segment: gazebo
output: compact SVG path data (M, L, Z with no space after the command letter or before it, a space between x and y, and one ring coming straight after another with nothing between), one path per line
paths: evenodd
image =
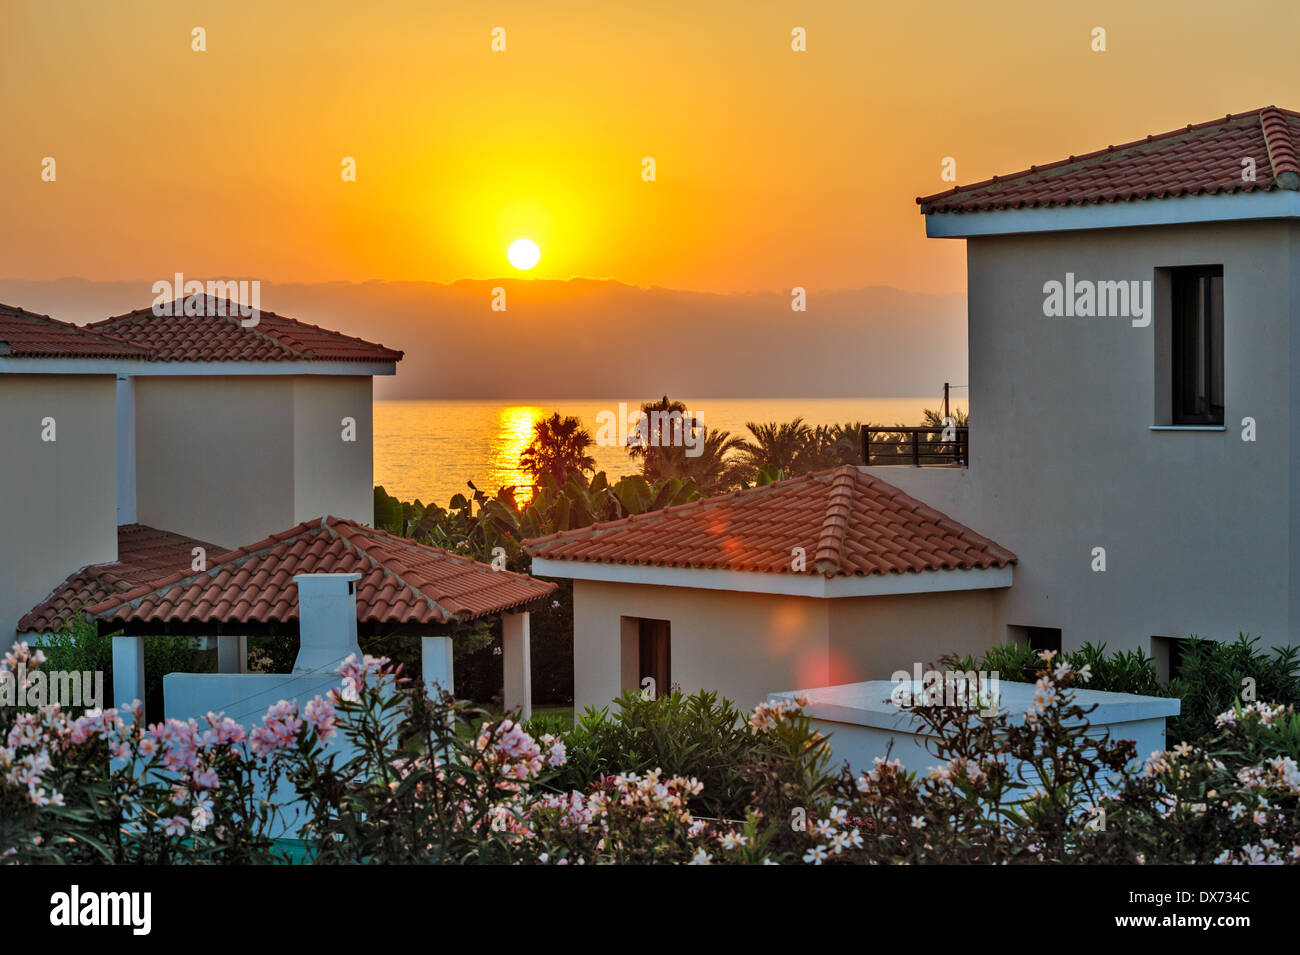
M553 594L556 584L504 570L345 519L328 516L305 522L256 543L217 556L201 570L183 569L121 592L88 608L102 634L114 634L114 703L144 697L143 641L148 636L175 634L214 638L218 645L218 674L194 674L166 682L167 716L186 716L230 693L242 694L259 675L247 674L247 637L264 635L298 635L301 644L293 675L331 682L334 668L350 653L359 652L358 636L403 634L421 637L423 676L428 683L454 692L451 634L469 624L499 615L503 620L504 705L530 716L529 610ZM282 675L267 675L269 690L288 684Z

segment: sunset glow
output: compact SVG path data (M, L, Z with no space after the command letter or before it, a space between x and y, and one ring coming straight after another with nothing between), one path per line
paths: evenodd
M0 3L0 84L9 91L0 175L7 183L7 216L25 227L0 236L0 256L8 276L126 280L190 273L290 282L486 279L514 274L502 251L524 236L546 251L530 279L613 278L630 284L723 293L794 287L848 289L878 284L935 294L965 289L962 244L927 241L912 197L940 191L943 158L954 158L956 181L964 183L1266 103L1300 104L1290 41L1300 13L1290 8L1269 31L1228 4L1099 0L1083 16L1071 6L1007 0L994 17L979 5L941 0L919 9L833 1L804 7L744 3L631 5L595 17L577 8L505 2L486 12L473 5L385 4L383 15L341 0L288 4L76 3L54 17L48 3ZM1110 51L1092 53L1088 33L1099 22L1109 28ZM257 148L229 151L213 146L255 132ZM1182 70L1189 57L1214 57L1222 70ZM207 52L191 51L190 32L197 23L207 28ZM158 229L160 217L181 216L203 227ZM1180 82L1151 90L1148 78L1171 69ZM58 161L58 182L40 180L44 156ZM807 52L791 51L791 28L807 30ZM355 182L339 177L343 157L356 160ZM491 30L505 28L508 48L493 52ZM140 149L163 131L168 148ZM642 178L645 158L655 159L655 180Z

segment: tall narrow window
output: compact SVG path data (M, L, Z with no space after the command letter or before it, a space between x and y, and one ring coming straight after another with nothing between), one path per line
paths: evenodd
M1224 355L1223 268L1217 266L1173 269L1171 277L1172 309L1172 423L1176 425L1222 425L1224 421Z
M639 619L639 675L638 682L643 690L647 688L644 680L648 677L653 679L653 692L656 697L669 693L671 676L670 623L665 620Z

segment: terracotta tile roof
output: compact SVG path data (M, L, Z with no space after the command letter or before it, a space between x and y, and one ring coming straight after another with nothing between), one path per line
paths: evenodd
M147 359L150 354L148 349L102 334L96 334L78 326L11 306L0 304L0 357L35 358L130 358Z
M847 464L838 468L528 541L527 548L534 557L560 560L792 574L793 548L802 547L807 557L806 573L833 576L866 576L928 571L1005 567L1017 560L1013 553L881 480Z
M1300 189L1300 113L1269 106L1107 148L917 199L923 213L973 212L1166 198L1183 196ZM1242 159L1255 160L1256 181L1243 181Z
M68 577L52 594L23 617L16 626L19 632L53 633L63 629L75 613L105 601L117 594L124 593L166 574L190 568L193 558L193 547L204 547L208 561L223 557L227 551L217 545L139 524L118 527L118 561L88 566Z
M202 573L178 572L117 595L90 609L95 616L116 623L163 623L208 625L283 624L298 620L298 595L293 576L304 573L361 573L356 589L359 622L383 626L461 622L523 608L553 593L557 584L506 571L347 520L329 516L311 521L229 553Z
M204 295L206 306L202 315L155 315L152 306L90 324L86 327L147 348L155 361L341 361L394 362L402 360L403 353L383 346L262 310L258 314L258 325L245 327L234 303ZM174 311L183 311L179 302L174 304Z

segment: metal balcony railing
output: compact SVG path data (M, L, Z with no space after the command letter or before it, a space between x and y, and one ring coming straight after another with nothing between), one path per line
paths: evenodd
M969 467L969 427L938 428L924 427L878 427L864 426L862 430L862 457L865 465L888 465L922 467Z

